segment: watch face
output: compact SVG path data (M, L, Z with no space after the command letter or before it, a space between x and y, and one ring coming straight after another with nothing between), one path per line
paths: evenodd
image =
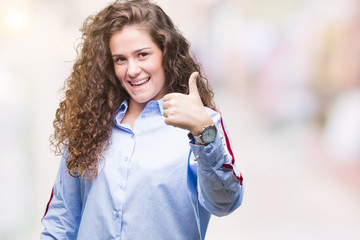
M202 138L205 143L210 143L214 141L217 133L217 130L215 126L207 126L209 127L205 128L202 134Z

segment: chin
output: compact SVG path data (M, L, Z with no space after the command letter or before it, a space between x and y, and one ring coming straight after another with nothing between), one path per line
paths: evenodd
M133 98L133 99L136 103L143 104L148 102L152 100L151 98Z

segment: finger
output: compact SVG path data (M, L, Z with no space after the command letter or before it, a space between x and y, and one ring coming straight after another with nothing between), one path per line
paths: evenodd
M164 102L163 105L163 109L166 110L171 106L171 105L170 101L166 101L168 102Z
M169 100L170 100L171 96L168 94L166 94L163 98L164 103L165 102Z
M164 96L163 99L164 102L170 101L170 100L178 98L178 97L183 95L184 94L173 92L175 93L169 93Z
M165 116L164 121L167 125L174 125L173 121L173 117L168 114L170 113L166 112L166 114L164 111L164 118Z
M164 120L165 124L170 125L171 125L168 119L169 118L165 118Z
M197 72L193 72L190 77L189 80L189 95L199 95L196 81L198 76L199 76L199 73Z

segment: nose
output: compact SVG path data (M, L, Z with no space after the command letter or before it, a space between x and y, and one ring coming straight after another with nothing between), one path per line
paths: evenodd
M130 78L134 78L140 74L141 70L141 69L138 62L135 60L129 60L127 73Z

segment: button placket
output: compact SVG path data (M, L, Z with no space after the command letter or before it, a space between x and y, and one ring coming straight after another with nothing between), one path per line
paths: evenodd
M121 160L120 169L120 175L119 182L117 185L118 189L124 190L126 188L127 180L128 175L129 167L130 162L132 153L135 146L135 134L132 134L131 137L132 141L131 142L127 148L126 151Z

